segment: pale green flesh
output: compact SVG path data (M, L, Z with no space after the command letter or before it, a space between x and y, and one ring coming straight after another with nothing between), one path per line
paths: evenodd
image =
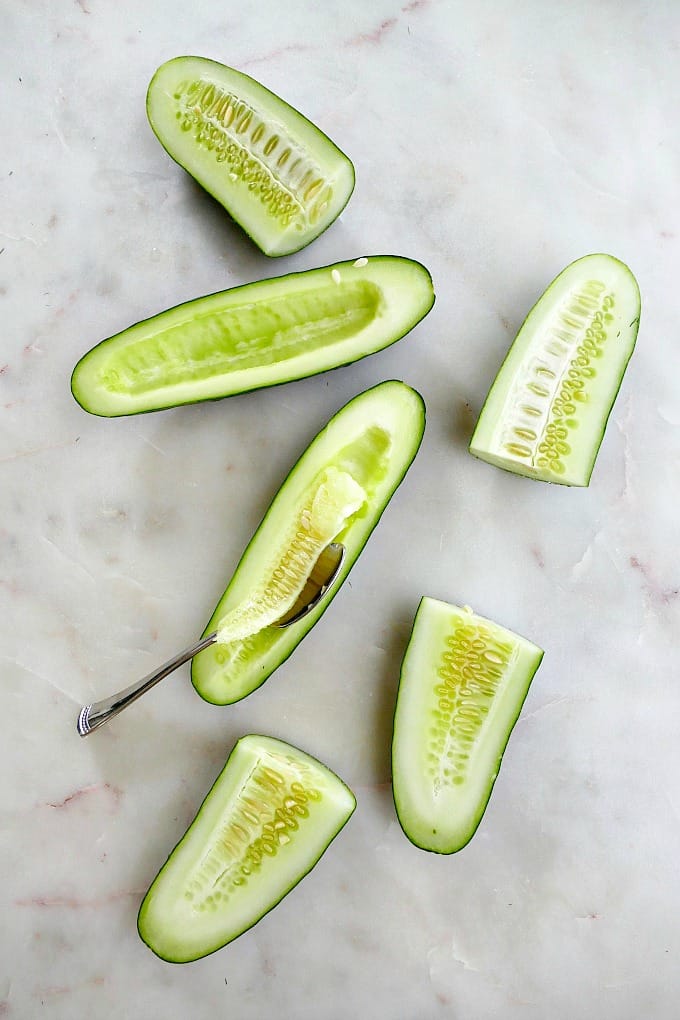
M144 898L139 912L138 927L141 938L160 957L170 962L186 962L208 955L239 936L270 910L309 872L354 811L357 802L352 793L337 776L311 756L277 739L251 734L239 740L187 832L171 854Z
M392 755L393 791L399 821L407 837L422 849L446 854L458 851L472 838L486 808L506 744L544 652L525 639L467 610L429 598L422 598L402 667L395 715Z
M345 560L331 591L312 612L299 622L285 629L268 627L249 637L226 645L213 645L192 659L192 680L199 694L208 701L218 704L232 703L252 692L287 658L324 611L344 580L417 452L425 425L424 407L420 395L401 382L388 381L356 397L337 413L304 453L285 481L245 552L229 585L207 625L205 634L217 629L225 616L249 598L254 588L258 586L272 561L272 550L276 548L323 471L330 468L347 473L366 494L366 500L334 538L346 546Z
M634 277L625 265L609 255L597 254L584 257L568 266L550 285L526 318L488 395L470 444L470 452L479 458L507 470L541 480L575 486L588 485L609 416L636 339L640 314L640 293Z
M339 216L354 188L354 169L350 160L314 124L254 79L236 70L204 58L188 56L171 59L157 70L147 92L147 114L153 131L170 156L222 204L266 255L279 256L298 251L317 237Z
M126 415L236 394L305 377L353 362L388 346L410 331L432 307L434 296L429 272L417 262L392 255L358 259L242 286L191 301L136 324L98 344L81 358L73 372L72 389L76 399L86 411L103 416Z

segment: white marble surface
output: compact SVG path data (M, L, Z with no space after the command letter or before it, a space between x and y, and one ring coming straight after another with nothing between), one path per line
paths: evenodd
M412 1018L669 1020L677 1015L679 976L680 711L678 706L680 362L678 351L680 10L675 2L491 2L212 3L207 0L18 0L2 4L3 145L0 154L0 614L1 626L0 1017L209 1018ZM387 377L403 378L424 393L429 424L421 454L332 608L291 658L261 690L230 710L204 704L181 672L100 733L82 742L74 729L77 707L140 676L199 634L250 535L288 468L330 413L363 388ZM344 371L229 401L111 422L87 416L71 399L68 382L75 360L97 340L178 301L260 277L380 251L418 257L433 272L438 302L427 320L396 347ZM238 735L261 730L297 743L334 767L358 794L358 812L313 873L253 931L207 960L179 968L159 962L139 940L134 920L142 894L201 800ZM396 824L389 783L389 739L399 662L420 594L463 602L532 638L546 650L481 828L461 854L439 859L411 847ZM564 264L597 249L629 262L644 294L641 332L588 490L554 488L503 473L468 456L466 442L489 383L529 305ZM276 263L263 257L162 151L144 118L145 86L159 62L183 52L212 56L255 75L323 126L356 163L357 190L339 222L304 252Z

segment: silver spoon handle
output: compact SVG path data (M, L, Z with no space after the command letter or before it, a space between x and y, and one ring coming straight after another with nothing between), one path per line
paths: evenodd
M115 695L92 704L87 705L82 708L78 717L77 726L78 733L82 737L86 736L115 716L172 672L216 641L217 635L215 631L179 653L160 667Z

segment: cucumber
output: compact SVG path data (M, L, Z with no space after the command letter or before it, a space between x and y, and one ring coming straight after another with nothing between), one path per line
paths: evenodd
M272 909L313 867L355 810L357 800L349 789L330 769L299 749L269 736L248 735L239 740L190 826L147 891L138 914L138 931L143 941L162 959L176 964L195 960L214 952L245 932Z
M247 284L178 305L100 342L80 359L73 372L71 386L74 397L86 411L105 417L127 415L237 394L309 376L356 361L389 346L410 331L429 311L435 299L430 274L421 264L398 256L376 256Z
M545 481L574 486L588 486L605 427L637 338L640 314L640 291L630 268L608 254L593 254L573 262L554 280L527 316L487 396L469 447L474 456L512 472Z
M420 603L402 666L395 713L392 750L393 793L398 819L408 839L422 849L446 855L460 850L473 837L486 808L508 739L544 652L525 639L465 609L424 596Z
M324 484L329 485L328 501L339 509L337 534L324 533L323 539L340 541L347 547L344 561L331 592L302 620L284 629L265 627L237 640L213 644L193 658L191 679L198 693L209 702L223 705L238 701L260 686L289 655L325 610L340 587L418 451L425 426L425 410L421 396L402 382L388 380L361 394L344 406L315 438L285 480L245 552L206 627L205 634L219 631L224 621L228 624L234 612L264 597L280 570L291 595L296 578L305 571L294 569L309 553L306 546L304 518ZM348 492L348 475L361 499L351 498L342 512L343 491ZM249 623L257 623L254 613Z
M179 56L164 63L156 71L148 88L146 106L149 123L166 152L223 206L265 254L274 257L297 252L315 239L338 217L351 196L355 180L354 167L348 157L308 119L250 76L214 61L196 56Z

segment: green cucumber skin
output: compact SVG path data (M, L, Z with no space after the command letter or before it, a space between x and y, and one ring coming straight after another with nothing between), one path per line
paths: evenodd
M471 826L463 841L458 841L447 849L438 850L419 842L413 834L408 831L407 823L403 819L393 781L392 788L393 800L398 821L403 833L409 841L420 850L442 856L448 856L465 848L473 838L487 809L510 737L518 720L525 702L534 676L540 666L545 652L541 650L536 662L535 669L528 679L525 690L517 706L517 711L507 731L507 735L504 742L500 748L485 798L480 801L478 809L472 821ZM393 735L391 752L394 757L395 739L395 725L399 694L398 687L393 720ZM420 609L425 599L421 598L409 640L410 645ZM401 685L408 644L400 672L399 686Z
M288 383L343 368L386 350L409 334L429 313L435 302L435 294L431 275L426 267L421 263L403 256L382 255L369 257L371 262L380 262L386 260L410 263L422 270L429 281L431 296L430 305L404 331L385 342L382 346L332 366L303 373L292 371L290 375L274 382L260 383L221 395L207 397L198 396L181 401L173 401L152 407L106 413L91 406L86 388L81 388L78 382L78 375L81 365L94 353L116 342L130 330L145 323L149 323L184 308L224 294L247 288L256 290L258 286L276 281L291 280L316 272L320 273L353 266L353 259L308 270L303 270L285 275L252 282L209 294L170 307L161 312L132 324L124 330L102 340L83 355L76 364L71 375L70 385L72 396L84 411L95 416L104 418L131 417L201 403L209 403L263 389L273 389Z
M156 70L148 87L146 103L147 117L152 131L167 154L179 166L225 210L232 220L236 223L263 254L270 258L278 258L299 252L315 240L319 234L284 252L272 253L265 251L239 219L238 210L227 207L217 193L193 175L170 150L154 125L150 112L150 94L156 78L165 64ZM334 224L346 207L353 193L356 182L356 173L354 165L347 155L313 122L302 113L270 90L256 79L239 70L238 75L252 82L262 90L269 93L282 103L293 113L313 126L316 130L338 154L347 160L352 174L352 186L344 202L332 220L327 224L322 233ZM220 69L226 66L217 61L193 55L185 55L174 60L199 60Z
M227 761L203 799L192 821L185 832L172 849L149 888L140 906L137 917L137 930L140 938L154 954L165 962L179 965L192 962L210 956L252 929L258 922L275 908L313 869L349 821L356 808L356 798L353 792L336 773L333 773L338 781L350 795L354 804L352 811L336 832L335 836L329 841L316 858L311 861L307 870L300 874L298 879L283 891L282 895L258 916L252 922L247 928L232 938L215 946L203 953L190 959L180 960L162 954L150 944L143 931L145 914L145 906L155 884L166 865L185 838L187 833L199 816L212 791L219 781L224 771L227 767L237 745L231 751ZM319 759L313 758L317 763L328 769ZM258 734L247 734L255 737L262 736ZM315 757L305 752L309 758Z
M406 461L402 472L396 479L387 499L377 515L364 541L353 556L348 552L338 577L328 594L322 599L317 608L295 625L297 636L295 644L276 661L269 670L264 669L258 683L245 694L229 702L218 701L214 700L201 691L196 681L194 665L192 660L191 677L192 683L200 697L211 704L217 705L234 704L256 691L292 654L305 636L317 622L332 602L376 527L395 493L403 481L420 448L426 424L426 410L423 397L416 391L407 386L418 400L421 413L419 433L415 438L410 457ZM232 580L220 597L215 610L202 635L206 636L214 630L218 620L218 609L240 569L241 565L264 523L272 512L277 493L254 533L232 575ZM354 401L350 401L337 412L311 442L293 466L282 483L279 492L283 489L289 476L294 472L297 466L305 456L309 447L319 439L330 425ZM402 381L390 380L375 386L354 398L354 400L382 387L396 382L400 386L406 386Z
M580 483L564 481L557 476L537 479L532 473L521 471L502 464L491 465L508 473L533 478L549 484L567 487L585 488L589 486L610 417L620 391L629 362L634 352L639 330L641 311L641 298L637 280L627 264L614 256L603 253L592 253L601 256L622 267L637 287L637 316L631 322L629 328L633 329L630 350L625 360L622 364L617 387L611 391L611 401L608 409L604 415L598 441L584 481ZM550 292L553 285L565 272L583 259L578 259L566 266L539 296L527 313L497 372L493 382L482 405L473 434L467 447L472 456L487 463L490 463L472 449L479 424L483 418L491 400L496 380L501 374L512 353L514 344L537 307ZM581 258L592 258L592 254Z

